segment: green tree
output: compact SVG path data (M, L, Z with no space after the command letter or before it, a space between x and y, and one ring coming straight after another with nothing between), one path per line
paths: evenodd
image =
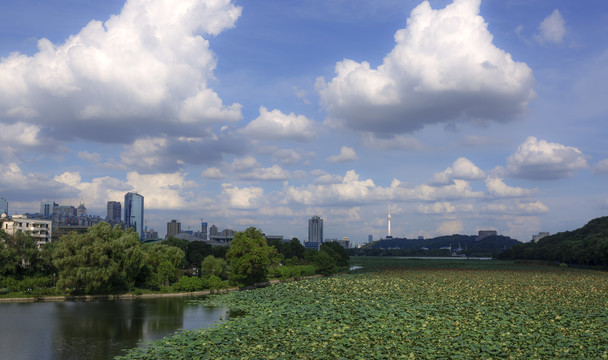
M161 286L166 286L177 280L182 273L181 266L185 256L184 252L180 248L166 245L162 244L147 244L143 246L144 252L144 262L146 269L145 271L147 275L145 280L146 286L155 289Z
M231 266L229 277L231 284L239 286L249 285L264 281L266 281L269 267L278 265L278 256L275 248L268 246L263 234L257 229L251 227L243 232L236 233L227 252L227 258Z
M189 242L187 240L181 239L176 238L172 236L171 236L167 239L162 241L161 244L165 245L172 246L179 248L186 253L187 251L188 246Z
M220 278L225 278L227 269L227 264L225 260L220 258L216 258L212 255L208 255L210 256L205 257L201 265L201 271L202 275L207 276L214 275Z
M325 252L331 256L334 260L337 267L342 268L347 268L349 265L349 256L347 250L343 246L338 243L334 241L326 242L321 244L320 248L320 252Z
M207 256L212 254L212 245L209 244L203 241L193 241L188 243L186 253L186 260L190 269L194 267L199 268L201 263Z
M285 259L289 259L295 257L299 259L303 259L305 252L305 248L297 238L293 238L288 242L283 243L283 249L282 253Z
M36 246L36 241L29 235L23 232L19 231L14 235L9 235L0 229L0 275L30 275L39 269L40 254Z
M70 233L64 236L58 243L53 253L53 265L57 268L59 275L57 285L59 289L67 288L74 289L74 293L110 293L131 289L134 285L136 277L142 266L143 256L138 235L131 229L124 231L118 225L112 228L109 224L102 222L90 228L85 234Z

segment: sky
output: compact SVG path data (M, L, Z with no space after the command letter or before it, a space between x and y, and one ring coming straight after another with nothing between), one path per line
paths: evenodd
M0 197L9 200L9 215L38 211L40 201L54 201L62 205L85 204L89 214L105 216L106 201L123 201L125 192L136 191L144 196L146 226L164 236L167 222L177 218L184 229L199 230L201 219L222 229L242 230L253 225L268 234L307 239L308 218L317 215L324 219L325 239L349 237L356 244L387 236L387 213L390 201L393 237L430 237L490 230L527 242L540 231L553 233L576 229L595 217L608 216L608 4L603 0L573 1L471 0L373 0L104 0L5 0L0 5Z

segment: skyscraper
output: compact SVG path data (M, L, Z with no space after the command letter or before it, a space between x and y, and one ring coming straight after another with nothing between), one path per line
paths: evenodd
M109 220L113 220L120 221L121 219L121 203L117 201L108 201L107 204L107 217Z
M144 197L136 193L130 192L125 195L124 202L124 220L128 227L133 227L140 237L140 239L143 239L144 213Z
M181 223L176 220L172 220L172 221L167 223L167 231L166 238L177 235L178 234L181 232Z
M6 199L2 198L0 198L0 215L5 214L8 216L9 215L8 208L8 202Z
M207 233L208 235L208 228L207 230L208 223L203 221L201 222L201 226L202 240L206 241L208 238Z
M309 220L308 233L308 242L312 242L323 243L323 221L320 217L315 215Z

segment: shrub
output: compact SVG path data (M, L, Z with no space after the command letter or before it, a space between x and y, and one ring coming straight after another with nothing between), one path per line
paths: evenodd
M203 279L198 277L194 277L182 276L176 283L172 285L173 291L184 292L190 292L199 291L204 289L208 287L207 281Z

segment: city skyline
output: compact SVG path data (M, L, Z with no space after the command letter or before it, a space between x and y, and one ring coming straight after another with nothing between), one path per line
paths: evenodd
M144 225L163 232L170 219L180 219L184 227L199 228L201 216L222 228L242 230L252 225L269 233L307 239L306 221L315 213L326 221L325 238L349 238L357 244L387 235L386 203L391 200L391 236L414 238L493 230L526 242L540 232L554 233L578 228L591 219L608 214L608 139L606 94L608 90L608 45L606 41L608 4L598 0L575 3L565 0L528 2L485 0L323 1L291 2L264 0L249 3L238 0L182 0L185 12L160 0L56 1L49 3L9 0L0 3L0 90L0 197L8 200L10 214L39 211L40 202L50 199L62 205L84 203L88 213L106 215L108 201L120 201L126 192L137 192L146 198Z

